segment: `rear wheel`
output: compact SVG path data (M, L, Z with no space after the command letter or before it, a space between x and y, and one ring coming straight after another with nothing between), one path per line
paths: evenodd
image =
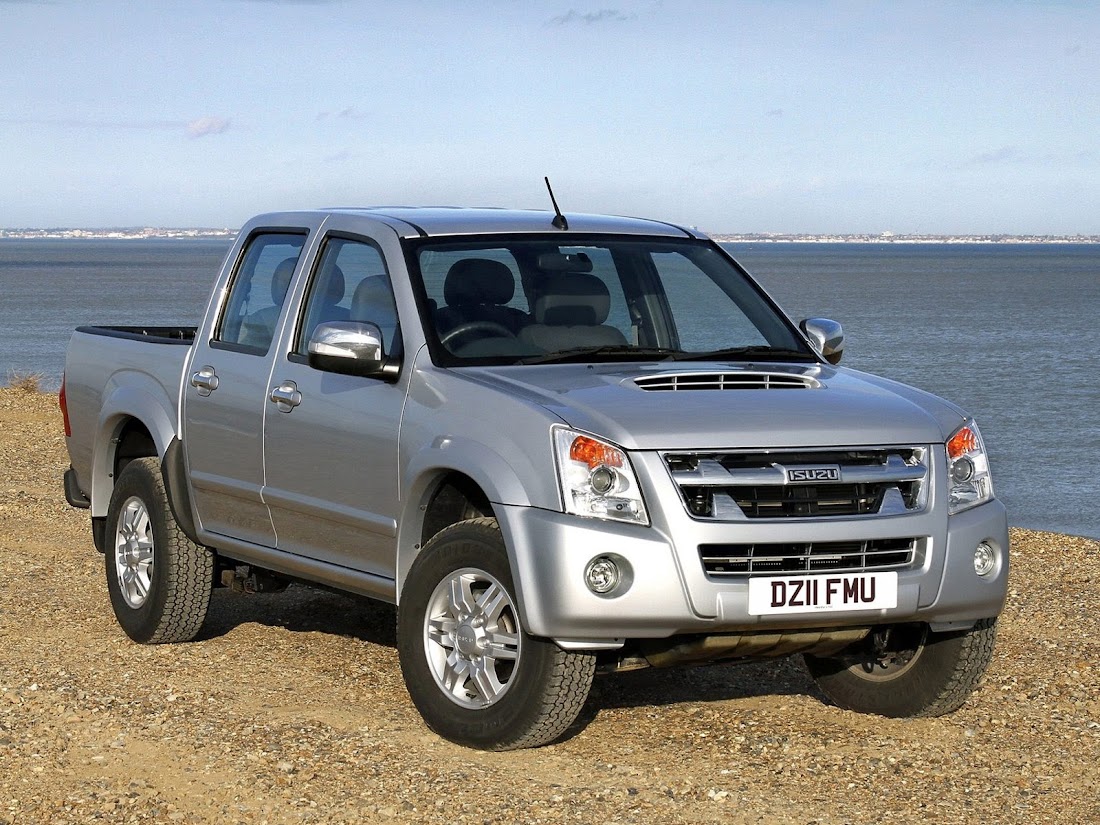
M215 560L213 552L192 542L177 525L169 507L158 459L142 458L129 462L118 478L110 503L105 532L105 561L108 590L113 609L120 626L135 642L158 643L189 641L198 634L206 615L213 587Z
M924 624L889 626L875 629L859 648L832 657L804 656L807 667L822 691L834 704L847 709L890 717L928 717L944 715L958 709L976 687L992 658L996 619L981 619L971 630L948 633L934 633Z
M412 699L429 727L444 737L461 745L490 750L503 750L542 745L560 736L576 718L588 695L594 674L595 657L588 653L564 651L554 643L528 635L522 627L505 546L495 519L477 518L446 527L428 543L411 568L401 596L398 623L398 649L404 679Z

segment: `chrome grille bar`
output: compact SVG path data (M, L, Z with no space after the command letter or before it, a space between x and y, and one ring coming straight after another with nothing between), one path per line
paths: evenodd
M917 538L899 538L856 541L791 543L707 544L699 546L700 559L708 576L721 579L784 574L805 574L830 572L851 573L879 570L908 568L919 562L924 542Z

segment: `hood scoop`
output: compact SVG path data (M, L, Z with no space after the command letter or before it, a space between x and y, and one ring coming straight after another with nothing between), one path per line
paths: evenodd
M641 377L634 380L634 384L644 391L723 390L815 389L822 388L822 383L808 376L794 374L787 372L753 372L740 371L710 373L690 372Z

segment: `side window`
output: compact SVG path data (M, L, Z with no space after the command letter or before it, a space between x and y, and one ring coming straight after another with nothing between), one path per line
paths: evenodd
M302 355L306 354L309 340L318 325L325 322L340 321L367 322L375 324L382 330L384 352L391 354L398 350L400 338L396 305L383 258L378 249L369 243L343 238L331 238L326 241L313 274L307 294L295 352Z
M228 296L214 340L239 346L257 354L265 353L270 346L285 297L306 239L306 234L262 233L250 239L231 282Z
M678 346L686 350L699 351L714 349L714 341L725 341L728 347L766 345L768 341L753 322L747 316L735 310L728 294L691 260L677 252L661 252L652 254L652 259L662 282L666 299L671 309L672 318L682 321L690 319L690 326L682 323L677 325Z

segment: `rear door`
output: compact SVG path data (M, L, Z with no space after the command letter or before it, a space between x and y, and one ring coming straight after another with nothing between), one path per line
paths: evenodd
M244 228L245 238L238 248L227 287L213 301L195 342L192 362L184 377L182 428L195 505L202 531L268 546L275 546L275 536L267 506L261 497L264 480L263 428L276 335L282 325L296 273L308 256L308 247L321 221L316 217L286 215L259 226Z
M326 225L298 318L286 326L282 354L275 361L268 394L279 389L283 402L268 401L264 447L267 485L263 495L270 508L280 550L390 578L395 576L395 546L399 503L398 442L401 415L408 379L408 368L387 380L323 372L307 365L307 344L314 327L325 321L374 322L382 331L386 355L400 359L404 346L382 243L391 243L399 256L393 231L380 226L378 238L362 234L362 222L354 223L357 233L340 232L341 216L334 216Z

